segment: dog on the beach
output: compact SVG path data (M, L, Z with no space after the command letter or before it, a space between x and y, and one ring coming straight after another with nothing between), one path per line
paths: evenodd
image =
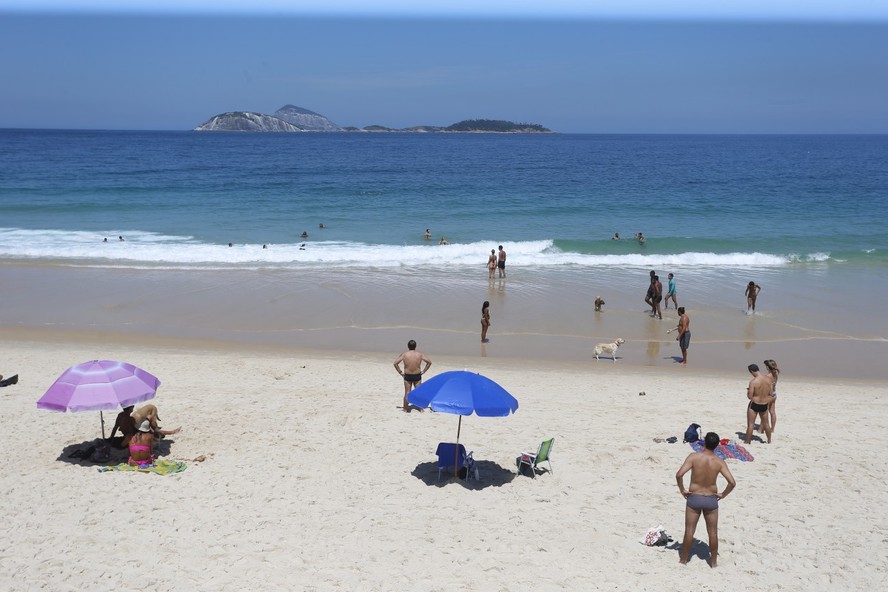
M597 343L594 349L594 353L596 360L599 360L599 356L603 354L608 354L612 357L612 361L616 363L616 355L617 349L626 342L621 338L617 338L613 343Z
M602 308L605 303L605 302L600 296L596 296L596 298L594 302L594 308L595 312L601 312Z

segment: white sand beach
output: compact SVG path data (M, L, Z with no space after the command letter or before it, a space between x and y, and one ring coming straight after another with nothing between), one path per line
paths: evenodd
M0 590L50 590L637 590L641 589L876 590L886 583L885 539L888 492L884 486L887 404L885 382L807 381L786 373L779 384L779 420L772 445L752 441L753 462L728 461L739 486L721 505L719 569L709 569L702 520L689 566L679 566L677 545L682 535L684 506L673 476L690 449L680 438L691 421L730 439L745 429L745 363L733 374L700 373L692 368L648 368L607 361L565 364L437 355L433 347L419 347L434 360L430 374L466 367L496 380L518 398L521 409L509 418L463 418L461 440L479 462L480 482L437 481L435 446L456 437L457 416L436 413L401 413L402 382L390 364L399 351L388 354L259 349L237 351L107 342L9 338L0 345L3 374L19 373L20 383L0 390L0 490L4 504L0 530ZM92 465L65 458L71 447L100 436L99 413L63 414L37 410L34 403L62 371L77 362L106 358L126 360L155 374L163 381L155 401L164 427L182 426L181 433L164 441L161 453L189 463L186 472L168 476L99 471ZM514 456L554 436L553 473L532 478L514 475ZM660 523L676 541L666 548L648 548L637 542L647 529ZM676 435L675 445L653 440Z

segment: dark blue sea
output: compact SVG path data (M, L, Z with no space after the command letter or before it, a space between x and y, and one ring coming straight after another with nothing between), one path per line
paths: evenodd
M683 269L857 265L884 272L888 258L888 136L523 135L359 133L254 134L236 133L5 130L0 131L0 258L8 262L42 261L74 265L173 268L374 268L423 266L446 270L482 266L491 248L505 244L511 266L539 269L592 269L617 266ZM639 231L647 238L643 244L632 238ZM423 239L427 227L433 239Z

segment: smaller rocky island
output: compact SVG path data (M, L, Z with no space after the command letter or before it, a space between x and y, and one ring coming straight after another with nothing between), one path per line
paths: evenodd
M235 111L218 114L196 127L193 131L258 132L373 132L426 133L555 133L541 125L528 123L515 123L510 121L485 119L470 119L461 121L448 126L432 126L424 125L405 128L390 128L378 125L372 125L361 128L353 127L341 127L323 115L303 108L288 104L276 111L273 116L254 112Z

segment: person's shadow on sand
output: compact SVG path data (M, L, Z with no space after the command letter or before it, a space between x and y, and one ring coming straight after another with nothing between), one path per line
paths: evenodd
M678 355L674 355L672 356L664 356L663 360L667 359L671 359L673 362L677 363L681 363L682 361L682 356Z
M753 433L750 439L751 443L753 441L761 443L767 442L757 433ZM735 431L737 438L741 443L745 439L746 435L745 431ZM754 424L754 430L758 431L759 427L758 424Z
M128 450L118 448L109 444L110 456L106 459L101 458L102 439L96 439L68 445L63 448L57 460L66 463L89 467L106 466L114 466L123 462L127 462L128 456ZM154 452L156 458L167 456L171 453L171 446L174 441L165 438L155 443Z
M492 486L500 487L512 481L515 477L515 473L491 461L477 460L474 465L480 476L480 480L476 480L472 477L468 479L457 479L458 483L471 490L480 490ZM438 467L437 462L426 462L418 464L411 474L429 486L435 486L442 487L454 481L452 467L447 471L442 472L440 481L438 481Z
M695 557L708 563L711 556L711 552L708 544L695 538L693 540L689 555L689 561ZM673 550L680 554L681 544L681 540L676 540L665 547L668 549Z

